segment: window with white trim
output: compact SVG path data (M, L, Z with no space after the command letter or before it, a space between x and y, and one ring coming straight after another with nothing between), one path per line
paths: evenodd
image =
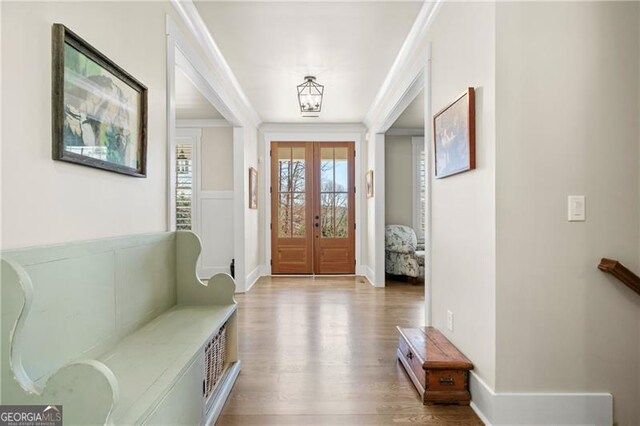
M193 176L194 169L193 154L193 144L177 144L176 149L176 230L192 230L193 203L194 189L193 185L194 181Z
M412 137L413 155L413 227L416 233L419 242L424 242L426 230L426 161L424 137Z

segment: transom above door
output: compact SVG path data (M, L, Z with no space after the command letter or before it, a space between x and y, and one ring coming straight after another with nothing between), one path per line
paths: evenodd
M271 208L272 274L355 274L355 207L354 152L353 143L345 142L273 142L271 148Z

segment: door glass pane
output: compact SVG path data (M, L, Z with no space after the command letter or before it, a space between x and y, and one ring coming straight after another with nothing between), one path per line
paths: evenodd
M329 192L334 190L334 148L329 148L322 147L320 150L320 166L321 182L321 186L320 190L324 192Z
M321 237L328 238L332 238L334 234L333 193L321 193L320 202L321 200L321 210L320 215L321 219Z
M335 192L347 192L348 186L348 161L347 159L348 151L346 147L336 147L335 150L335 162L334 166L335 170Z
M291 192L305 192L305 147L297 147L292 149L291 177Z
M348 237L348 193L336 193L334 195L335 211L334 209L335 225L334 238L344 238Z
M192 225L193 184L193 146L190 144L177 144L176 149L176 230L192 230Z
M305 201L305 193L297 193L293 194L292 221L292 237L306 237L306 228Z
M278 237L291 237L291 194L285 193L279 195L278 214Z
M277 152L279 180L278 181L279 186L278 189L279 192L288 192L289 190L290 175L291 163L291 148L284 148L280 147Z

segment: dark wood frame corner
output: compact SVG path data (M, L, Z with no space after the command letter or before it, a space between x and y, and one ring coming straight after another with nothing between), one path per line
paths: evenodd
M148 110L148 88L83 39L62 24L56 23L52 27L52 156L53 160L63 161L137 177L147 177L147 132ZM139 122L140 129L139 152L140 168L133 168L67 151L64 146L64 69L64 47L67 43L94 61L140 94L141 108Z
M432 123L433 127L434 160L434 176L438 179L444 178L476 169L476 160L475 109L475 91L474 87L468 87L465 91L458 96L454 101L450 103L434 115ZM466 96L468 96L469 134L469 156L470 154L469 168L446 175L442 176L437 176L437 143L436 122L437 118L458 102Z

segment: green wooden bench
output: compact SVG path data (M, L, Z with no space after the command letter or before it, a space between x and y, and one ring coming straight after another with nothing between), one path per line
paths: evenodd
M1 404L63 404L64 424L207 424L215 422L240 370L237 349L236 303L234 299L235 285L230 275L218 274L204 284L196 277L196 265L201 249L199 238L191 232L174 232L72 243L2 252L1 301L2 334L1 339ZM215 385L204 382L211 379L211 358L204 353L223 326L226 338L224 369Z

